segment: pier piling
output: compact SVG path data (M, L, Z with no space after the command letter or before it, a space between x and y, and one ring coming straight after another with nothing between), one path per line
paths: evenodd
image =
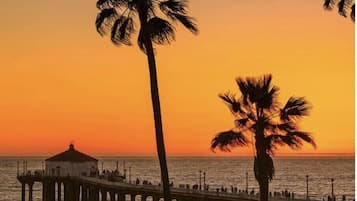
M102 189L101 192L101 201L107 201L107 191L104 189Z
M25 183L22 183L21 187L22 185L21 197L21 201L25 201L26 187Z
M27 185L29 185L29 198L28 196L29 200L28 198L29 201L33 201L33 184L35 183L31 182Z
M61 192L62 194L61 189L62 183L61 182L57 182L57 201L61 201Z

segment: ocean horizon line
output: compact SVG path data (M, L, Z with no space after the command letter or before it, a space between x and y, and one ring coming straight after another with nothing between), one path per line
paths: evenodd
M273 156L276 158L314 158L337 157L347 157L345 158L355 157L355 153L296 153L292 154L284 153L280 153ZM235 158L239 157L244 158L249 158L254 156L252 155L245 154L239 155L203 155L191 154L193 155L187 154L170 154L166 156L168 157L166 158ZM155 158L158 156L154 154L88 154L95 157L100 158ZM52 156L55 154L25 154L21 155L7 154L0 154L0 158L25 158L23 157L30 158L43 158Z

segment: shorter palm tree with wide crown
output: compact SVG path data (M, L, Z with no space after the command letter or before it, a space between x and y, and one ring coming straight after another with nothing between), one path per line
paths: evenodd
M275 86L271 85L272 75L266 75L261 78L238 78L236 79L241 95L238 99L231 93L220 94L219 96L228 106L235 118L235 125L233 129L219 133L212 139L211 148L213 151L218 148L223 151L229 151L233 148L239 146L249 146L251 143L255 150L254 163L254 169L255 177L259 184L260 192L260 201L268 201L269 183L272 179L274 174L274 166L272 158L278 145L287 145L293 149L297 149L301 148L304 142L310 143L316 149L316 145L310 133L299 130L298 125L300 118L309 114L310 106L308 102L302 97L290 97L284 106L281 108L277 98L279 89ZM251 141L249 141L249 136L253 136Z

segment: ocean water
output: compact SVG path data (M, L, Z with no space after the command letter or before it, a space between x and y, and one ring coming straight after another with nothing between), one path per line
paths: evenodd
M295 193L297 197L303 198L306 194L306 175L309 175L309 196L316 199L321 200L331 194L331 178L334 178L334 192L338 200L342 200L342 195L346 196L347 200L351 200L355 199L355 162L354 157L295 157L291 158L285 157L278 157L274 159L275 165L275 176L270 185L270 191L280 192L286 189L291 192ZM182 184L189 184L191 185L199 183L199 170L206 172L206 183L213 190L222 186L227 187L230 191L231 185L240 189L245 189L246 183L246 172L248 172L248 181L249 191L253 190L258 191L258 185L254 178L253 169L253 160L249 157L169 157L168 162L170 179L173 181L175 186ZM148 180L154 184L158 184L160 180L159 164L157 159L153 157L110 157L99 158L98 166L99 170L105 169L113 171L116 167L116 161L119 161L119 170L123 171L124 161L126 169L131 169L131 180L133 181L137 178L141 180ZM4 157L0 157L0 201L19 201L21 194L21 187L16 178L17 170L17 161L27 160L28 170L42 169L42 163L45 158L37 157L14 158ZM34 201L41 201L41 184L35 184L34 189ZM20 162L20 172L22 167Z

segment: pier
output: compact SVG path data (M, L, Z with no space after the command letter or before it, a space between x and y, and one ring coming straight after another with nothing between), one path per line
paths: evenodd
M17 177L22 186L21 193L21 201L25 201L26 193L27 192L28 201L33 201L33 186L35 182L40 182L42 185L42 200L45 201L116 201L135 200L137 196L143 201L149 200L158 201L163 198L162 187L154 185L140 185L118 182L114 182L96 177L80 176L50 176L31 174L26 175L20 175ZM173 200L182 201L238 201L247 201L258 200L249 197L236 194L221 193L206 191L201 191L189 189L175 188L171 188L171 192Z
M52 176L28 173L26 174L22 174L17 177L22 186L21 193L21 201L25 201L26 195L27 194L28 201L33 201L33 186L36 181L42 184L42 201L124 201L128 200L133 201L138 200L145 201L149 200L156 201L163 200L163 196L162 187L157 185L140 185L114 181L110 181L96 176L92 177L88 176ZM249 195L245 193L234 193L210 191L171 187L171 191L172 199L178 201L255 201L259 200L259 197L255 195ZM276 197L270 197L269 200L278 201L294 200L295 201L302 201L302 199L287 199Z
M20 174L20 162L17 163L17 178L21 185L21 201L33 201L34 183L42 185L42 201L134 201L138 200L145 201L158 201L163 200L163 195L162 186L158 185L154 185L147 181L131 183L130 176L130 166L129 169L129 175L126 175L126 170L124 166L123 170L123 174L120 174L118 164L115 170L110 171L102 169L102 175L98 169L98 160L75 149L74 145L70 144L68 150L46 159L42 164L42 170L29 171L27 168L27 161L23 161L23 170ZM248 194L248 184L246 184L246 191L237 191L237 187L229 193L226 188L218 189L210 189L206 183L206 175L203 171L203 185L202 187L201 176L202 171L200 171L199 184L192 186L181 184L178 186L171 185L170 187L172 200L179 201L255 201L259 200L259 196L253 191ZM280 197L280 192L277 195L270 193L269 201L285 201L289 200L300 201L306 201L306 199L295 199L294 194L284 197ZM311 200L310 196L305 198Z

